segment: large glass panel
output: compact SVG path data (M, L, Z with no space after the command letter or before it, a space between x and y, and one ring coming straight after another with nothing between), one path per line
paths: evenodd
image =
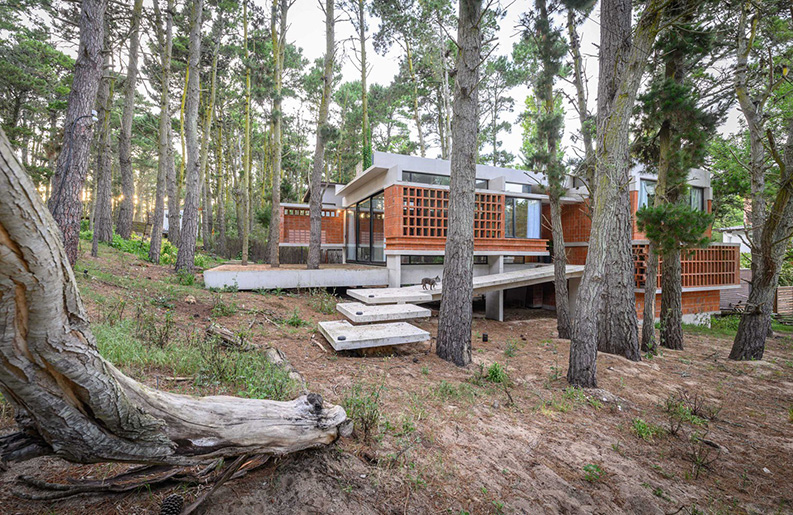
M346 210L346 239L347 237L346 246L346 259L349 261L356 261L356 244L357 240L356 235L356 211L354 205Z
M528 199L514 198L515 209L515 238L525 238L527 233L528 221Z
M540 237L541 210L541 204L540 200L511 197L505 197L505 236L517 238L533 238L535 239Z
M656 181L642 179L640 182L640 189L639 208L647 206L654 206L654 197L655 193Z
M509 192L522 193L531 193L531 185L527 184L516 183L510 182L505 182L505 191Z
M357 261L369 261L371 257L370 252L371 213L370 209L371 205L371 201L367 199L368 200L358 203L358 213L357 211L358 221L357 256Z
M704 188L696 187L690 187L690 206L692 210L704 211Z
M372 197L372 251L371 260L375 262L385 262L384 247L384 192Z
M514 198L508 196L505 200L505 237L515 237L514 222Z
M541 202L538 200L528 200L527 227L526 237L536 239L540 238L541 210Z
M441 185L448 186L450 182L450 178L449 176L410 171L403 171L403 180L407 182L412 182L431 185Z

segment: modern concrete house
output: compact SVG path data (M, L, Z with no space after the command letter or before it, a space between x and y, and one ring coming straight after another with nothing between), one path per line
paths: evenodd
M442 276L449 200L450 161L374 152L373 166L359 172L347 185L323 183L322 243L327 262L348 263L367 268L380 267L387 275L387 285L392 288L420 283L423 277ZM476 211L474 225L474 276L481 276L548 265L550 261L550 208L542 174L478 164L476 179ZM685 254L683 262L683 297L684 319L695 321L704 314L718 312L720 291L739 286L739 246L734 244L715 244ZM569 262L573 265L584 265L587 255L590 224L587 208L587 190L581 182L571 178L563 205L563 223ZM309 231L308 204L281 204L281 247L307 246ZM553 308L555 303L552 282L487 293L503 312L504 300L520 302L525 306ZM637 312L641 317L648 243L633 221L633 245L635 267ZM656 177L636 167L629 186L632 211L653 201ZM693 169L690 178L690 201L693 208L710 211L712 194L709 173ZM571 279L571 298L575 295L578 279Z

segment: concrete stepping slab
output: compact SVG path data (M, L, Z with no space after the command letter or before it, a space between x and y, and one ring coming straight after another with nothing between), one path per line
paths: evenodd
M345 320L340 321L329 321L319 322L319 329L335 350L349 350L423 342L431 338L429 333L406 322L397 322L355 326Z
M352 303L338 303L336 306L337 310L354 323L358 324L362 323L385 322L399 320L404 320L418 318L427 318L431 316L431 310L412 304L367 305L362 303L354 302Z
M367 304L401 304L418 302L419 303L430 302L434 299L431 294L414 287L406 287L404 288L377 288L348 290L347 294L355 299Z

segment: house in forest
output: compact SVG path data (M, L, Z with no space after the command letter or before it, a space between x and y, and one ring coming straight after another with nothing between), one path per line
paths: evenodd
M359 172L347 185L323 183L322 228L322 254L324 262L349 263L387 267L389 287L419 284L422 278L442 275L446 234L450 173L450 161L374 152L372 167ZM546 266L550 263L550 208L542 174L478 164L476 178L476 209L474 225L474 276L531 267ZM719 311L720 290L739 287L739 245L714 243L708 247L684 253L682 264L684 321L695 322L704 315ZM585 264L591 223L587 211L587 190L580 181L571 178L563 204L563 220L565 243L570 264ZM309 240L309 208L307 204L281 204L280 246L284 262L296 255L293 248L306 248ZM550 283L505 290L504 303L554 309L554 285ZM636 310L642 316L648 242L633 222ZM637 167L632 173L630 195L632 212L652 202L656 178ZM689 179L690 203L696 209L710 211L712 194L709 173L693 169ZM656 307L660 310L660 280Z

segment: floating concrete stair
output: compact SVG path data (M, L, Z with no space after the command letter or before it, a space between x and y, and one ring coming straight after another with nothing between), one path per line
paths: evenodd
M318 322L319 329L335 350L351 350L375 347L388 346L422 342L430 339L430 333L405 322L397 322L356 326L345 320L340 321L330 321Z
M416 287L390 288L355 289L346 291L348 295L367 304L390 304L423 303L430 302L434 299L428 291L422 291L420 286Z
M355 302L357 303L338 303L336 306L337 310L350 320L357 324L403 320L418 318L427 318L431 316L431 310L411 304L368 305Z

